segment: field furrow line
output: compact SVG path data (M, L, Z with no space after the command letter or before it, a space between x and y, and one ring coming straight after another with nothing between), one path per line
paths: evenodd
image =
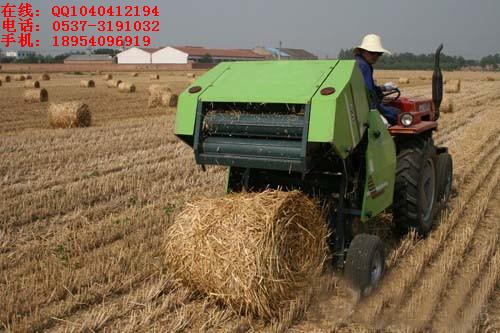
M471 255L467 252L474 238L478 237L477 233L482 224L481 221L485 215L490 200L498 184L498 180L500 172L496 173L488 184L475 193L475 200L471 201L461 218L454 230L445 242L443 249L426 267L421 274L416 285L400 307L396 308L397 314L386 311L381 321L384 322L402 323L414 330L419 331L423 330L432 319L438 305L450 282L460 268L460 264ZM390 319L396 317L395 321Z
M468 205L473 200L474 195L483 184L485 184L500 157L500 149L496 149L496 153L483 162L471 181L454 201L453 210L444 215L438 228L430 234L428 238L418 244L415 249L404 258L401 263L392 269L383 280L378 292L364 302L359 305L353 318L359 318L368 323L374 323L387 306L391 305L395 306L399 305L409 290L415 283L428 262L433 259L438 252L442 247L444 242L452 231Z
M486 216L479 223L479 228L474 239L471 250L462 262L455 277L449 281L449 289L441 300L441 306L433 315L433 330L438 331L443 331L450 330L450 320L458 315L459 309L464 306L469 295L473 287L481 277L490 259L498 248L500 235L500 225L497 220L499 215L491 212L500 202L500 193L497 187L495 195L488 203L488 211Z

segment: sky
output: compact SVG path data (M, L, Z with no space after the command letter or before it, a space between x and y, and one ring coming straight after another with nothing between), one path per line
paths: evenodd
M489 54L500 53L500 0L401 0L397 1L389 0L366 1L354 0L253 0L249 1L225 0L113 1L48 1L44 2L31 0L32 4L41 10L41 46L37 51L44 53L62 52L51 47L51 27L53 19L50 14L50 6L55 5L120 5L141 4L158 5L160 10L161 32L152 36L154 46L180 45L191 45L226 48L252 48L256 46L278 47L280 40L283 47L307 49L320 57L336 57L340 49L358 46L366 33L376 33L382 36L384 47L395 52L432 53L440 43L444 43L446 54L463 56L467 58L477 59ZM11 0L13 4L24 2ZM6 1L0 0L0 5Z

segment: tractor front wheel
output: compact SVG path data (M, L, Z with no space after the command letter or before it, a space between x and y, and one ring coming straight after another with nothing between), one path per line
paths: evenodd
M397 158L397 164L393 208L393 219L396 228L403 234L412 229L416 230L421 235L426 235L431 229L433 222L438 193L436 175L436 149L432 139L414 138L401 144Z
M378 236L366 234L360 234L353 239L348 249L345 265L345 276L350 283L355 293L361 296L367 296L376 288L383 275L385 268L385 260L382 242Z

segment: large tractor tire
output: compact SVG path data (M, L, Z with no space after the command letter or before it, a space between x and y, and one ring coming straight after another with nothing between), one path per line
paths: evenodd
M437 162L436 149L432 139L419 138L415 138L410 140L400 143L397 161L396 175L393 208L393 218L395 226L402 234L406 233L411 230L415 230L421 235L426 235L432 228L438 193L436 175L436 160Z
M360 234L353 239L348 249L346 259L344 270L346 278L350 283L355 293L361 296L368 296L377 286L382 277L385 270L385 260L382 242L378 236L366 234Z
M450 154L445 152L438 155L437 168L437 184L438 196L437 198L438 202L446 204L451 196L453 179L453 165L452 158Z

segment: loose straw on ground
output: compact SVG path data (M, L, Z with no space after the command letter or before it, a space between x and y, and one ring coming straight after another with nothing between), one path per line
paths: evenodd
M48 121L51 127L56 128L64 128L87 127L91 125L91 113L87 105L81 102L75 101L77 102L67 102L56 104L50 105L48 112Z
M25 91L24 96L24 100L26 103L30 103L47 102L48 100L48 93L46 89L29 89Z
M289 302L302 300L303 291L313 285L320 275L327 255L327 229L321 211L315 203L300 192L285 192L269 190L259 193L240 193L214 199L204 199L188 205L177 217L175 222L167 231L165 251L167 266L188 286L201 293L217 299L236 312L250 314L269 319L277 315Z

